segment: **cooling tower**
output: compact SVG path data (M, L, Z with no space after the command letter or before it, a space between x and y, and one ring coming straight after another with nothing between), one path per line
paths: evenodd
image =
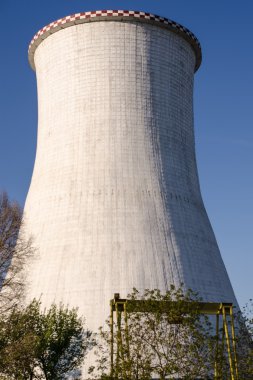
M52 23L38 32L29 46L29 62L36 71L38 90L38 137L36 159L30 187L25 206L25 230L34 237L34 243L38 248L37 256L31 265L28 277L28 299L41 297L43 306L50 306L53 301L79 307L79 312L85 316L88 326L93 330L101 326L109 313L109 301L117 291L123 298L135 287L140 290L158 288L164 291L172 284L198 291L205 301L236 302L235 297L212 230L201 196L196 163L193 123L193 77L201 62L201 50L198 40L189 30L172 21L144 12L107 10L75 14Z

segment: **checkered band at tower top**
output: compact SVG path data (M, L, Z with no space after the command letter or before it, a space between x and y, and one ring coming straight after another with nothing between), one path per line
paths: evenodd
M37 151L33 175L25 206L26 232L33 235L35 244L38 248L38 257L31 265L27 281L29 286L28 299L41 297L43 306L50 306L53 301L79 307L79 313L84 315L89 328L93 331L103 324L109 313L109 301L115 292L124 297L135 287L140 290L157 288L164 292L173 283L177 288L181 284L198 292L205 301L237 303L202 200L196 164L193 122L193 76L201 62L201 50L198 40L189 30L170 20L143 12L129 11L96 11L76 14L51 23L36 34L29 48L29 60L36 72L38 88L38 108L39 118Z
M35 69L33 59L35 50L40 43L49 35L61 29L82 23L94 21L105 20L109 21L111 17L115 21L123 21L127 16L129 22L129 18L136 19L138 17L139 21L152 22L159 22L161 26L167 27L170 30L181 35L184 38L191 44L196 55L196 72L201 63L201 47L199 42L195 35L188 29L174 21L152 14L138 11L120 10L101 10L99 11L94 11L78 13L59 19L45 26L37 32L30 43L28 53L31 66Z

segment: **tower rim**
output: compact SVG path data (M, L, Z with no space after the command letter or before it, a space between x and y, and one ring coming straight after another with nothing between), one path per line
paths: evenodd
M202 57L201 46L199 41L195 35L188 29L182 25L172 20L154 14L141 11L129 10L96 10L94 11L82 12L73 14L56 20L45 26L38 31L31 40L28 50L28 58L30 65L35 72L36 70L34 60L34 56L36 49L44 39L60 30L76 25L89 22L108 21L128 22L135 21L152 24L169 30L174 33L179 35L185 39L191 46L195 54L196 59L195 68L195 73L201 65Z

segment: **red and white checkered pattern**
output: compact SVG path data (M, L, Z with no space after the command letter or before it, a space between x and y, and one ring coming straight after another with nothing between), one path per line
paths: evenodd
M37 46L38 46L43 39L61 29L77 24L92 21L107 20L111 20L111 18L119 19L138 19L141 21L146 21L157 22L185 38L192 46L196 55L196 65L195 70L197 70L201 63L201 47L199 42L195 35L189 30L183 26L171 20L152 14L140 11L122 10L97 10L99 11L94 11L78 13L59 19L49 24L38 31L33 38L29 46L28 53L31 66L35 69L33 60L33 56Z

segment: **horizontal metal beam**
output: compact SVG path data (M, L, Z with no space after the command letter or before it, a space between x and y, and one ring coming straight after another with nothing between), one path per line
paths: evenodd
M111 302L112 311L116 311L116 304L118 311L124 311L124 304L128 313L135 312L149 312L160 309L165 313L169 311L176 306L180 312L187 314L191 311L194 305L200 314L215 315L222 315L222 309L224 308L226 315L230 315L230 309L234 305L231 303L201 302L195 301L170 301L142 300L120 299L119 294L115 294L114 297L110 302Z

